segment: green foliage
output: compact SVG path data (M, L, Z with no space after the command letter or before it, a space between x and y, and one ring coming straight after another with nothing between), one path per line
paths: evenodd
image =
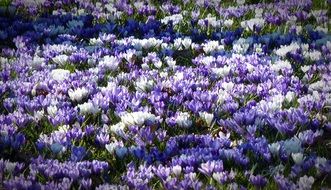
M11 0L0 0L0 7L7 7L11 4Z

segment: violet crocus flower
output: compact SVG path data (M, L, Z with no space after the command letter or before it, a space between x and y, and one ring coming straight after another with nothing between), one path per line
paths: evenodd
M86 151L84 147L78 147L74 146L73 148L72 146L71 159L71 160L77 162L77 161L81 161L85 156L86 155Z
M263 188L267 183L267 181L263 176L259 175L254 176L254 175L251 174L249 178L249 181L255 186L259 188Z
M223 162L221 161L207 161L209 162L203 163L201 164L199 170L199 171L208 176L212 176L211 175L214 171L217 172L221 172L223 169Z

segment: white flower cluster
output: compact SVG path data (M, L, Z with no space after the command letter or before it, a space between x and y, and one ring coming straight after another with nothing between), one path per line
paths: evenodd
M148 120L152 122L156 121L158 118L153 114L147 112L137 111L139 112L126 113L124 114L120 117L123 124L127 126L132 125L136 125L141 126ZM122 124L119 125L113 128L117 128L121 126Z
M174 40L174 44L173 44L175 49L179 49L180 50L185 49L189 49L192 43L192 39L191 38L187 38L181 39L183 38L178 38Z
M218 21L216 17L211 15L212 14L208 14L206 18L202 19L199 19L198 24L202 26L204 26L206 22L209 25L206 27L210 26L216 28L216 27L220 27L221 23L219 19Z
M33 68L37 68L45 65L45 59L38 56L34 56L32 62L31 61L31 65Z
M55 63L59 65L63 65L67 62L69 57L67 55L63 54L59 55L55 57L52 58L52 59Z
M72 45L66 44L55 44L53 45L44 45L43 48L43 50L44 48L46 53L54 52L61 53L71 53L75 51L77 51L77 47Z
M110 131L120 136L124 136L125 123L124 122L120 122L116 124L111 126L110 127Z
M300 177L297 183L297 189L304 190L308 190L312 189L312 187L315 181L314 177L310 176L309 177L306 175L302 176L304 177Z
M218 77L222 77L222 78L226 77L229 73L231 69L231 67L229 66L223 66L225 67L217 68L212 68L212 72Z
M285 96L285 99L289 102L290 102L295 98L296 94L292 91L288 91Z
M300 49L300 45L296 42L293 42L289 45L281 45L281 47L275 51L275 54L282 57L285 57L287 53L293 52L292 53L299 49Z
M220 104L224 103L224 101L228 99L230 96L230 95L227 91L221 90L219 90L217 103L220 105Z
M168 56L164 58L165 61L170 68L174 69L176 66L176 59L175 61L172 57L168 57Z
M261 18L251 18L253 19L242 21L241 23L241 27L245 28L245 30L249 30L254 31L254 26L257 27L262 28L265 24L265 20Z
M50 74L52 79L58 81L62 81L68 79L70 75L70 71L63 69L56 69L52 70Z
M203 43L202 45L204 52L208 54L209 53L211 53L217 51L224 50L224 45L220 45L219 42L220 41L215 41L211 40L213 41L208 41L207 43Z
M329 80L320 80L318 81L313 83L309 85L309 91L318 91L331 92L331 81Z
M233 19L227 19L223 21L223 25L227 27L231 27L232 26L234 22Z
M263 16L263 9L262 8L258 8L256 9L255 10L255 18L262 18Z
M88 88L87 90L85 87L81 87L83 88L78 88L74 90L70 89L68 90L68 94L71 100L74 101L79 102L89 94Z
M271 65L271 69L277 72L278 72L285 69L291 70L292 68L292 67L289 61L285 60L279 60L277 61L273 64Z
M320 102L321 100L321 96L318 91L312 91L311 93L303 96L299 98L298 97L298 101L300 104L301 105L305 104L307 102Z
M200 112L199 114L201 118L205 121L208 127L211 126L213 118L214 118L214 114L213 114L206 112Z
M223 82L221 85L222 88L227 92L231 92L235 85L234 83L230 81L231 82Z
M190 118L190 114L187 112L179 112L178 116L176 118L176 123L178 126L186 128L191 127L192 123L192 120Z
M120 61L117 57L113 56L109 56L107 55L106 57L105 55L99 63L99 66L105 68L106 68L112 71L116 71L118 68Z
M183 16L180 14L174 14L174 15L163 17L165 18L161 19L161 23L166 24L168 24L171 20L173 24L176 25L182 21L183 20Z
M153 37L154 38L142 39L134 39L132 40L132 44L136 49L141 50L142 48L147 49L154 47L158 48L159 47L161 46L162 42L162 40L158 39L157 39Z
M154 85L154 81L152 80L150 80L145 77L141 77L137 82L136 80L135 86L136 90L140 92L145 92L151 89Z
M314 50L312 51L304 51L303 54L306 59L311 59L309 60L315 61L320 60L322 56L322 53L320 51Z
M235 53L242 54L246 53L249 47L249 43L247 43L245 39L241 38L239 39L235 42L234 42L233 46L233 50Z
M258 112L262 114L267 113L271 113L282 109L282 105L285 99L285 96L281 95L282 94L279 94L272 96L268 101L264 100L260 101L258 105Z
M201 58L201 62L205 65L209 67L211 63L212 63L216 61L215 57L211 56L205 56Z
M100 46L104 44L102 40L99 38L91 38L89 41L90 44L93 45Z
M57 115L56 114L58 110L58 109L56 105L51 105L47 107L47 113L51 116L53 117Z
M99 112L100 111L99 107L95 105L91 102L87 102L82 104L77 105L77 109L79 109L80 113L85 114L95 114Z

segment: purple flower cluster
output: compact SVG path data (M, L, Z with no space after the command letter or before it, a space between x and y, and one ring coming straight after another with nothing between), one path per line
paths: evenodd
M31 1L13 0L10 5L1 7L0 12L0 187L7 189L248 189L306 189L331 187L331 82L331 41L328 3L296 0L254 4L239 0L229 5L225 2L199 0L174 2L138 1L53 1L45 0Z

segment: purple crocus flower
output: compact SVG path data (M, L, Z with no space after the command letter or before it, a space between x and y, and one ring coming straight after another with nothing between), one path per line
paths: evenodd
M251 174L249 178L249 181L255 186L259 188L263 188L267 183L267 182L266 178L260 175L257 175L255 176Z

